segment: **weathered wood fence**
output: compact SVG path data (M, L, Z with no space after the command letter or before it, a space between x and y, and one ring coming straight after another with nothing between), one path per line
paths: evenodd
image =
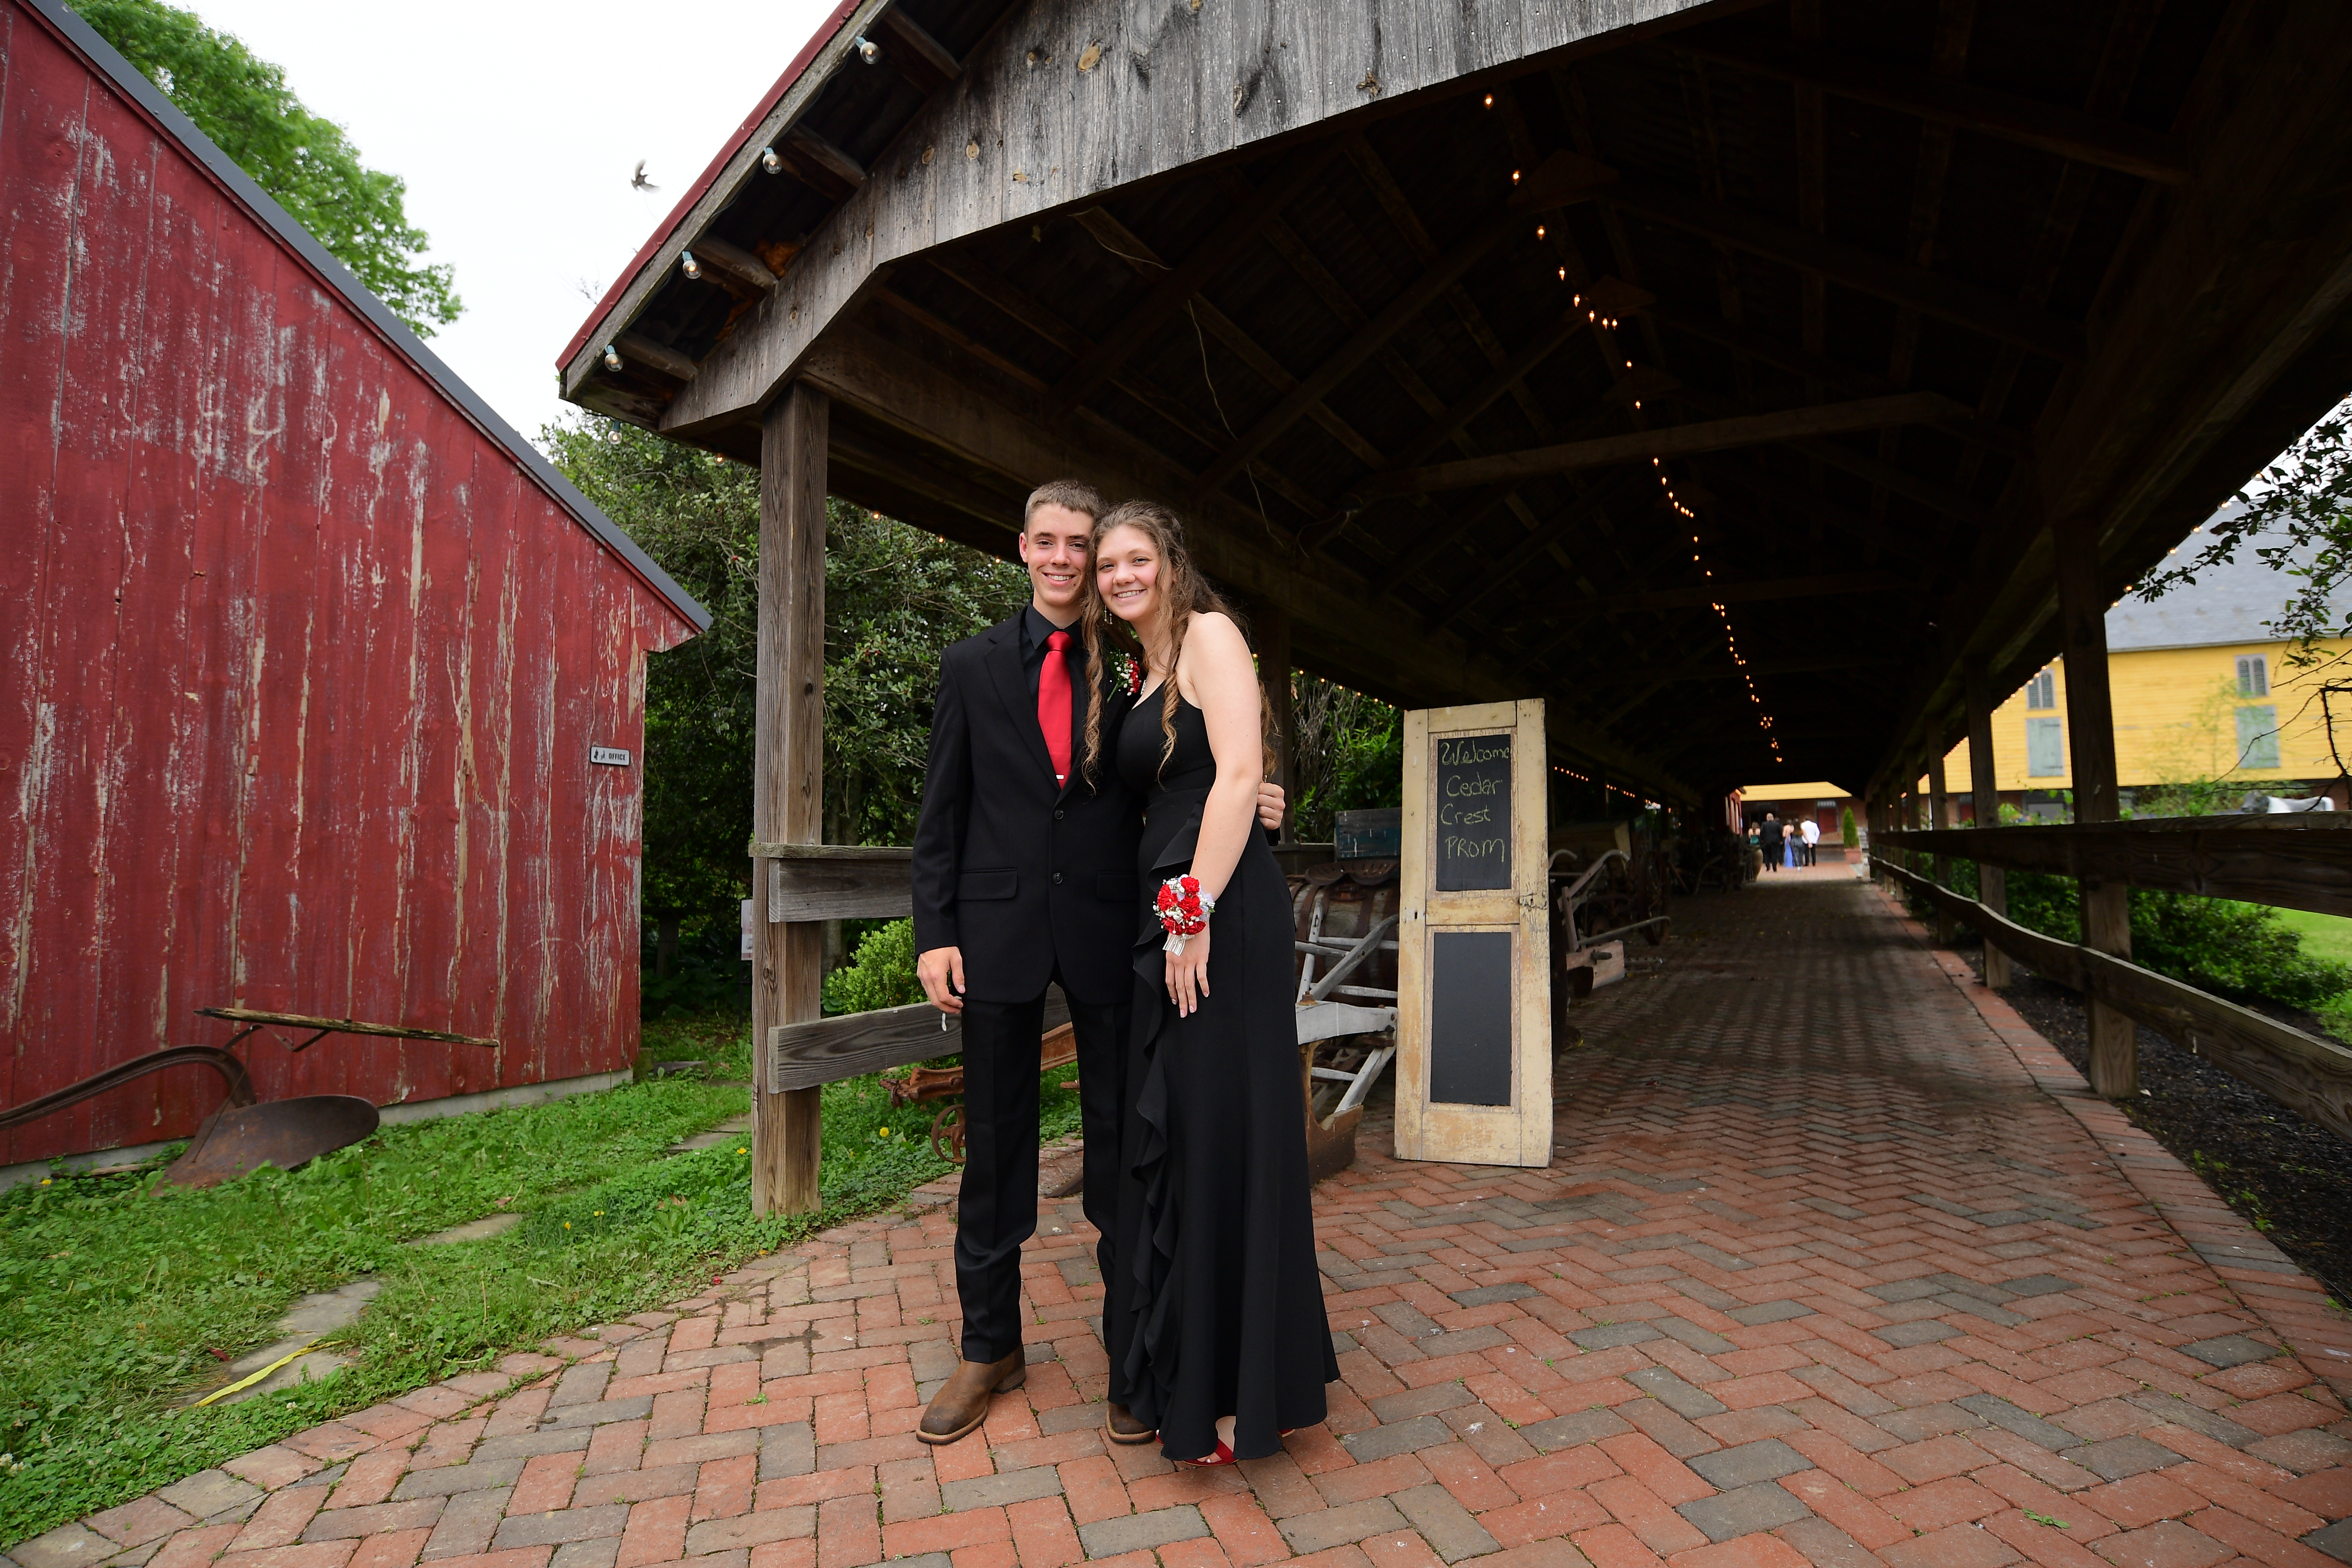
M1954 892L1900 861L1915 856L1971 859L1985 866L2068 876L2095 886L2134 886L2352 916L2352 814L2298 817L2179 818L2045 826L1882 831L1873 847L1873 862L1879 874L1926 897L1943 921L1963 922L1981 933L1988 945L2163 1034L2313 1121L2352 1139L2352 1051L2107 952L2044 936L2010 921L2004 912ZM2127 1092L2136 1083L2136 1067L2121 1082L2092 1080L2101 1093Z

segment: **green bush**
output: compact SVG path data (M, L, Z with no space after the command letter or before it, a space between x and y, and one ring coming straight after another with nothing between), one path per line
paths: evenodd
M1849 848L1858 847L1860 843L1858 826L1852 806L1846 806L1842 810L1841 824L1841 836L1843 846Z
M2306 952L2297 933L2281 922L2273 910L2264 906L2179 893L2134 889L2130 894L2133 958L2137 963L2223 995L2263 998L2294 1006L2315 1008L2352 988L2352 966Z
M2235 1000L2255 998L2326 1012L2330 1000L2352 994L2352 965L2305 951L2300 935L2266 906L2147 889L2132 889L2129 895L2132 960L2144 967ZM2009 919L2039 933L2074 943L2083 940L2077 885L2069 878L2011 870L2004 881ZM1954 861L1948 881L1953 890L1971 899L1981 896L1976 864Z
M826 1014L850 1014L922 1002L926 998L916 974L916 956L912 921L897 920L866 933L859 942L851 963L825 976L823 991L824 1009Z

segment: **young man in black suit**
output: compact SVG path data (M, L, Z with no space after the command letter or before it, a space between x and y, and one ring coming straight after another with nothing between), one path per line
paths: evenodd
M1110 765L1108 741L1133 700L1115 670L1090 670L1077 629L1100 496L1077 481L1055 481L1034 490L1026 503L1019 552L1033 582L1033 601L1014 617L944 650L912 865L918 974L931 1003L962 1020L966 1151L954 1254L963 1319L961 1365L933 1397L916 1435L929 1444L950 1443L982 1424L992 1392L1019 1385L1024 1375L1018 1257L1036 1225L1039 1046L1047 983L1059 983L1071 1006L1081 1083L1085 1214L1102 1237L1097 1258L1108 1274L1116 1226L1117 1161L1139 893L1136 865L1141 804ZM1103 704L1104 754L1090 781L1083 769L1088 690ZM1113 1405L1108 1433L1115 1442L1146 1442L1150 1432ZM1261 792L1261 819L1279 825L1283 792L1271 784Z

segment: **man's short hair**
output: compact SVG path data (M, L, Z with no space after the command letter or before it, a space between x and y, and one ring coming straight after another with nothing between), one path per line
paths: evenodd
M1040 508L1052 505L1084 514L1091 520L1099 519L1106 510L1102 496L1091 486L1076 479L1057 479L1041 485L1031 493L1024 507L1024 532Z

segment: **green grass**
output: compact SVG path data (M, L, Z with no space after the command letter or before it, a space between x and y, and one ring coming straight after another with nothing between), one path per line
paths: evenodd
M0 1194L0 1547L129 1499L332 1416L470 1370L554 1334L662 1304L752 1254L792 1245L820 1226L887 1207L948 1168L927 1147L931 1107L893 1116L879 1080L868 1076L825 1088L821 1216L752 1216L747 1140L669 1157L669 1145L748 1108L744 1089L675 1078L547 1104L395 1127L289 1173L268 1170L203 1193L161 1186L155 1170L66 1178ZM357 1323L332 1339L353 1364L326 1379L237 1405L173 1411L179 1398L231 1357L274 1340L273 1325L293 1299L367 1274L385 1287ZM404 1242L505 1208L529 1216L503 1237L458 1245L411 1248ZM1057 1089L1062 1068L1044 1079L1044 1131L1050 1138L1076 1126L1076 1095ZM740 1019L703 1026L702 1046L748 1036Z
M719 1015L649 1020L644 1023L638 1071L641 1077L653 1063L678 1060L708 1060L715 1064L707 1076L712 1079L747 1081L751 1075L751 1041L748 1021L737 1016Z
M2305 950L2321 957L2352 964L2352 919L2295 910L2281 909L2276 911L2280 922L2295 931ZM2337 1037L2352 1041L2352 993L2345 993L2322 1003L2314 1010Z
M2276 911L2280 922L2295 931L2305 948L2319 956L2352 964L2352 919L2290 909L2281 909Z

